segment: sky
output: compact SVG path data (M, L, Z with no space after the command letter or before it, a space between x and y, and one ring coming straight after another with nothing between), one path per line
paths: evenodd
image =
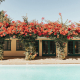
M41 18L44 17L46 21L47 20L53 21L53 22L58 20L58 18L60 22L61 20L59 14L60 12L62 15L63 22L64 24L67 19L72 21L73 22L78 22L79 24L80 18L80 9L79 11L80 7L80 0L7 0L3 1L0 5L0 11L2 10L6 11L6 15L7 13L9 17L10 15L10 18L14 21L18 20L23 21L23 20L22 16L26 16L27 13L28 21L36 20L37 22L37 19L39 23L41 22ZM42 22L46 23L45 21Z

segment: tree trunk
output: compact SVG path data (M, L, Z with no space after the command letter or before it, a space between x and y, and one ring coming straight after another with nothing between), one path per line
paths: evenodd
M3 51L4 53L3 48L3 44L0 44L0 58L2 61L3 57Z
M35 58L36 50L35 46L30 42L25 42L24 47L25 45L25 54L24 52L25 56L26 61L27 60L31 60Z
M65 57L65 55L64 48L61 48L60 43L57 42L57 53L58 57L57 55L58 59L64 59Z

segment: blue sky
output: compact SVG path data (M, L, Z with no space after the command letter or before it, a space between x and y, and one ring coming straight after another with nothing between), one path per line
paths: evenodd
M72 21L73 22L79 22L80 20L80 9L79 11L80 7L80 0L7 0L3 1L0 5L0 11L3 10L8 12L6 12L10 17L10 18L14 20L14 21L18 20L23 21L23 20L22 16L26 16L26 12L27 13L28 21L37 20L38 20L39 24L41 22L41 18L43 17L47 20L53 21L57 21L58 19L60 20L59 12L60 13L62 14L63 21L64 23L67 19Z

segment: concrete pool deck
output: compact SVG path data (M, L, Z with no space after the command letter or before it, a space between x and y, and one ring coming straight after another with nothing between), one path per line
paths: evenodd
M70 56L72 57L66 57L66 59L64 60L59 60L58 58L54 57L36 57L35 60L25 60L25 57L4 57L4 59L2 60L0 60L0 65L22 65L35 64L80 64L80 56L75 56L77 57L72 56L74 57Z

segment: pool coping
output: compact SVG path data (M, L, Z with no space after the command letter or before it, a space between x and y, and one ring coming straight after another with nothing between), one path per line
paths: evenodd
M0 60L0 65L32 65L30 64L34 65L38 65L49 64L80 64L80 59L76 60L77 59L72 59L60 60L56 58L54 58L48 59L50 58L45 59L31 60L25 60L23 57L22 59L16 58L17 59L12 59L4 60Z

